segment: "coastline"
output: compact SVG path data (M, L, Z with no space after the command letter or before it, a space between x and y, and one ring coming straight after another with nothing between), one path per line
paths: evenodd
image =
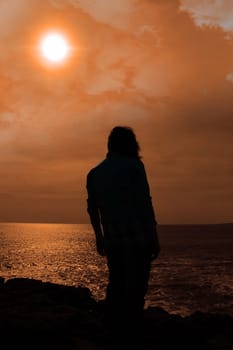
M33 279L21 278L13 278L6 281L0 277L0 326L1 342L7 345L8 349L18 348L31 349L61 349L65 350L86 349L109 349L111 345L111 339L102 324L101 319L103 303L96 301L88 288L67 286ZM233 317L226 314L216 314L197 312L189 316L184 317L170 314L164 309L153 307L145 309L144 349L177 349L233 350Z

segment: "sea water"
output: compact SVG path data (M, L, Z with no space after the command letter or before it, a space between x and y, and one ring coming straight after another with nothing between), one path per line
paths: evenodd
M161 247L160 256L152 264L148 293L146 297L146 307L151 306L160 307L171 313L186 316L196 311L226 313L233 316L233 225L209 225L159 226L158 231ZM38 279L43 281L67 285L88 287L97 301L104 298L108 279L108 274L105 257L99 256L96 251L94 234L90 225L76 224L35 224L13 223L0 223L0 276L6 279L18 277Z

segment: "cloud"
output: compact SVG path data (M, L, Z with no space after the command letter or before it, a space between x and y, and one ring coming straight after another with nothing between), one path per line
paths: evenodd
M129 23L130 17L133 12L136 1L134 0L116 0L118 1L110 0L61 0L63 1L57 0L51 0L51 4L59 7L66 5L71 5L76 8L82 9L83 11L87 13L91 16L97 21L103 23L122 29L127 28Z
M233 71L232 73L228 73L226 77L226 80L233 83Z
M180 10L185 11L190 13L194 21L197 25L201 27L203 26L218 27L222 28L225 32L233 32L233 2L228 0L181 0Z
M36 5L38 5L38 0L6 0L8 1L1 0L0 3L0 37L5 38L6 38L17 30L18 26L19 26L25 23L30 16L32 12Z

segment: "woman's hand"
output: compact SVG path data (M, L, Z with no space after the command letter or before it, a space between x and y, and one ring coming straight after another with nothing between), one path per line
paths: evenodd
M160 253L160 248L159 243L158 245L153 247L151 255L151 261L152 261L158 258L158 257Z
M154 233L152 237L153 237L152 242L151 259L152 261L158 258L159 254L160 254L160 250L161 250L158 236L157 229L157 225L155 225L154 228Z

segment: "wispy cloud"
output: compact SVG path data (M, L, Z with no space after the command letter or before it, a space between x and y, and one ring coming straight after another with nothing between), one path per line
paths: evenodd
M223 28L222 29L227 32L233 32L233 2L228 0L181 0L180 10L185 11L190 13L195 22L199 26L210 26Z
M233 84L233 72L229 73L228 73L226 77L226 80L232 82Z
M70 5L76 8L82 9L83 11L87 13L91 16L97 21L103 23L119 28L123 29L127 28L129 23L130 17L134 9L135 3L136 5L136 0L116 0L118 1L112 0L50 0L51 4L55 6L59 6Z

